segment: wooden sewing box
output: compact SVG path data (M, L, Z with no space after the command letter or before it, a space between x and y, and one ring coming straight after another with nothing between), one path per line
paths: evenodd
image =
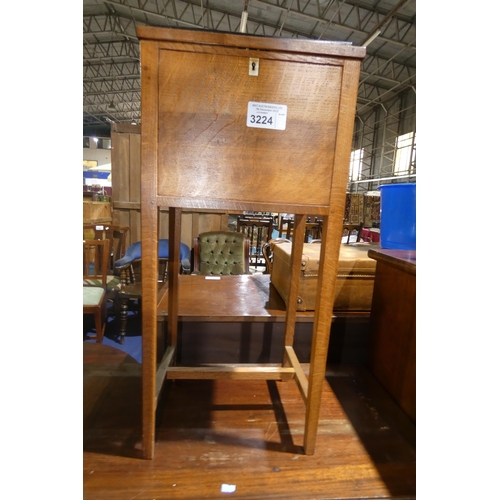
M368 257L368 249L373 248L373 244L363 243L353 243L349 244L341 244L339 256L337 278L335 284L335 291L334 312L368 312L371 308L376 265L376 261ZM297 305L297 311L311 311L315 310L321 243L304 243L303 248ZM286 242L273 243L273 262L271 276L271 282L285 301L287 302L290 280L292 243Z

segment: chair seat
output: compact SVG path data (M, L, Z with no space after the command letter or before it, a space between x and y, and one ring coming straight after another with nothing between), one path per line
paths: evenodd
M120 277L111 275L112 276L107 276L106 280L107 284L107 291L121 290L121 286ZM97 286L101 285L101 279L83 279L83 285L88 287Z
M119 270L124 267L129 265L142 258L142 250L141 243L139 240L128 247L123 257L115 262L114 267L115 271ZM190 267L190 249L186 244L182 243L180 245L180 256L182 267L185 269ZM169 239L160 239L158 243L158 259L169 259Z
M92 314L94 317L96 332L96 343L102 343L106 327L107 319L106 297L107 293L108 274L110 253L110 240L106 239L99 239L97 240L84 240L83 243L83 315ZM85 286L85 282L89 282L93 283L97 280L98 286L93 285ZM114 278L111 274L109 278Z
M83 306L98 306L104 297L105 291L103 288L95 286L83 286Z

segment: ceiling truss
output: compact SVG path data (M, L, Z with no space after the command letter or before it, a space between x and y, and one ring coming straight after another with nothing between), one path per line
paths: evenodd
M141 114L140 47L135 31L138 25L192 28L234 32L240 31L243 10L247 4L248 19L246 25L246 33L275 37L341 41L359 45L367 45L367 55L362 64L358 95L357 114L368 113L374 106L392 101L403 91L416 88L416 23L415 0L246 0L83 0L83 123L85 127L108 126L112 123L140 123Z

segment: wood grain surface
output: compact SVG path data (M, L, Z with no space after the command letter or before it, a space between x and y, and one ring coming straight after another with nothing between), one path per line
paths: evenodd
M292 382L216 380L177 380L168 387L158 407L154 460L142 460L140 378L125 375L100 377L105 390L100 398L94 398L88 384L84 386L84 400L88 400L84 421L83 496L85 500L189 499L220 498L222 484L228 484L237 487L232 497L254 499L360 499L375 498L414 499L416 494L415 427L370 374L360 366L335 365L328 368L321 390L321 405L315 455L303 454L304 420L304 403L297 385ZM99 365L110 364L109 352L93 361ZM89 381L91 368L87 367Z
M311 363L306 406L305 453L314 453L321 389L325 368L337 270L349 159L361 60L366 49L340 43L304 41L165 28L161 30L140 27L137 34L141 44L142 130L141 141L141 212L143 264L148 269L143 278L143 334L144 338L143 415L144 458L154 458L155 395L161 391L156 384L157 293L156 278L150 271L157 261L158 215L160 207L169 207L171 216L185 208L260 211L293 213L297 216L312 213L325 216L319 271L319 285L314 319ZM175 347L178 311L178 278L169 272L168 332ZM292 252L293 269L288 301L296 299L299 258L305 226L295 228ZM175 221L169 220L170 251L180 245L180 216ZM251 126L251 120L267 116L266 109L279 109L271 127ZM287 304L286 339L292 337L295 314ZM260 59L258 78L248 73L249 57ZM287 109L286 119L276 128L278 116ZM252 111L252 103L259 103L260 111Z

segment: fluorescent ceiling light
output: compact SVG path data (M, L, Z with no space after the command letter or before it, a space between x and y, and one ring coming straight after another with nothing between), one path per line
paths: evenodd
M361 45L364 47L366 47L371 43L380 35L381 31L382 30L377 30Z

